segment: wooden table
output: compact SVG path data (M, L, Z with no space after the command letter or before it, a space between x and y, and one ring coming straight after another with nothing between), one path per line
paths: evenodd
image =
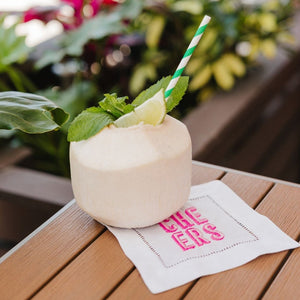
M204 277L167 292L155 295L150 293L131 261L124 255L117 241L110 232L79 209L73 200L13 249L0 259L0 299L7 299L100 299L104 298L113 299L176 299L180 298L193 299L300 299L300 250L286 251L269 255L264 255L240 267L224 272ZM300 185L282 182L274 179L266 178L210 165L193 162L193 185L216 179L221 180L258 212L267 216L278 226L291 237L299 241L300 229Z

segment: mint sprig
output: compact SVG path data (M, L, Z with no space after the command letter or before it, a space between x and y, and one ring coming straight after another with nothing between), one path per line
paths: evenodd
M135 108L130 104L126 104L126 99L128 99L128 96L122 97L118 97L115 93L113 94L104 94L105 98L101 101L99 102L99 106L105 111L111 113L114 117L118 118L127 113L133 110Z
M112 115L103 110L101 107L92 107L87 109L82 112L74 119L69 128L68 132L68 136L67 138L69 142L75 141L79 141L87 139L93 136L105 127L113 123L116 118Z
M113 123L117 119L123 115L133 110L135 108L130 104L126 104L127 96L123 97L119 97L115 94L104 94L105 98L98 103L100 105L97 107L92 107L87 109L82 112L74 119L69 128L68 133L68 141L79 141L87 139L97 133L105 127Z
M168 97L167 106L167 113L173 110L179 103L183 97L187 89L189 81L189 77L187 76L182 76L177 83L169 98Z
M117 119L126 114L132 111L137 107L155 95L161 89L165 90L173 77L169 76L164 78L163 78L147 89L139 94L131 104L127 104L126 101L129 97L117 97L117 94L104 94L105 98L99 102L99 106L89 108L80 113L73 121L70 126L68 132L68 141L81 141L93 136L105 127L113 123ZM186 76L181 76L167 102L167 112L170 112L181 100L187 88L189 78Z
M133 106L136 107L140 105L150 98L154 96L159 90L163 88L164 92L167 87L172 78L172 76L166 76L168 77L164 77L156 83L150 87L139 94L132 103ZM171 111L172 109L178 105L182 98L185 93L188 86L189 78L188 76L181 76L174 89L167 102L167 113Z

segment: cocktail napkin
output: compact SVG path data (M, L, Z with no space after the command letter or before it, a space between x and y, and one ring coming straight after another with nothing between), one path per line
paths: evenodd
M277 252L298 247L300 245L285 234L266 217L259 214L252 209L228 187L220 181L216 181L192 187L189 199L185 205L177 212L159 224L144 228L136 229L122 229L108 226L109 230L116 236L123 250L139 271L145 283L152 293L158 293L184 284L196 278L230 269L246 263L263 254Z

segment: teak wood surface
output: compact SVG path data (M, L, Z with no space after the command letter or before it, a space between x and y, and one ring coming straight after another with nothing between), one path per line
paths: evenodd
M240 267L231 270L200 278L182 286L156 295L152 294L145 285L131 261L125 256L113 235L102 226L78 208L73 200L12 250L0 259L0 299L7 299L104 299L183 299L300 299L300 250L286 251L274 254L264 255ZM223 181L249 205L272 220L276 225L298 242L300 237L300 186L262 177L201 163L193 162L193 185L199 184L216 179Z

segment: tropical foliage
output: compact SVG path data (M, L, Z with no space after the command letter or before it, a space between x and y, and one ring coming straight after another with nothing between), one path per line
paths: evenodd
M5 15L0 16L0 81L0 90L6 90L15 89L19 91L34 90L34 86L24 73L21 70L14 65L24 63L31 49L26 46L25 41L25 36L16 36L15 30L16 24L7 28L4 27L4 23Z
M228 91L233 88L240 78L245 77L253 67L258 67L257 58L262 56L268 59L274 58L279 47L290 47L294 40L289 31L289 22L293 12L292 1L284 0L255 1L209 0L163 0L151 1L129 0L124 1L104 0L61 0L62 5L47 8L35 7L24 13L23 22L29 22L34 18L46 23L54 20L61 23L65 31L59 38L52 40L41 54L31 56L40 58L32 62L25 76L23 70L24 62L30 53L41 53L42 45L30 50L24 43L24 37L20 37L15 34L15 25L8 28L3 27L4 16L0 20L0 76L0 91L14 90L34 92L50 99L70 114L70 118L61 130L40 135L28 135L20 132L13 136L5 131L5 137L10 136L8 141L14 144L25 144L35 149L36 157L34 162L47 171L68 175L68 144L66 140L66 132L71 120L88 106L96 105L105 93L116 93L120 96L129 95L132 100L144 89L163 77L173 73L204 15L210 15L212 20L185 71L190 77L189 90L184 99L173 113L176 117L181 117L202 101L207 99L219 90ZM72 14L65 14L66 8L71 8Z

